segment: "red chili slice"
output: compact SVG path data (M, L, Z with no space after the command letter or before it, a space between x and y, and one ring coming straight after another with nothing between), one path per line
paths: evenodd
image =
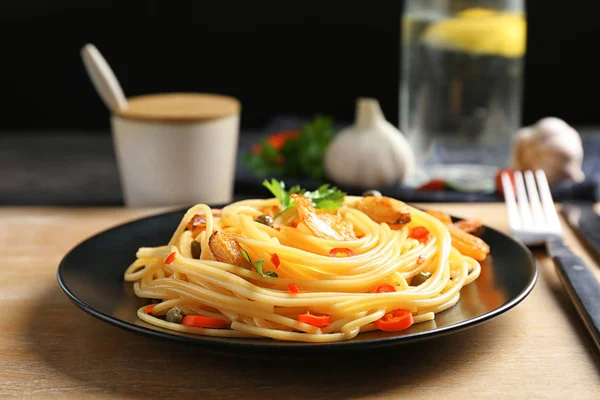
M398 309L385 314L383 318L374 322L375 327L380 330L390 332L403 330L408 328L414 324L414 320L412 314L409 310L402 309Z
M181 322L182 325L189 326L204 328L222 329L228 327L228 322L222 319L196 315L189 315L185 316Z
M413 228L412 228L409 234L409 237L420 241L426 241L429 237L430 233L426 227L422 226L417 226Z
M376 292L379 293L396 292L395 288L392 286L388 284L384 284L377 287Z
M301 293L300 292L297 286L293 283L289 283L288 285L288 289L290 293L295 294Z
M329 257L340 257L339 254L343 254L342 255L341 257L348 257L357 255L350 249L348 248L332 248L329 253Z
M168 265L172 263L174 261L176 253L174 252L173 252L165 259L164 264Z
M271 263L276 267L274 268L278 268L280 264L280 260L277 254L275 253L271 255Z
M308 311L307 313L298 315L298 321L317 327L324 327L332 323L331 316L324 314L312 314Z
M154 305L147 305L145 308L145 313L147 314L151 314L153 309Z

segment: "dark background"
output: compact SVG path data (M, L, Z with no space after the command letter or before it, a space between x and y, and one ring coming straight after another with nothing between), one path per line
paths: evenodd
M79 57L79 49L87 42L94 43L111 64L127 95L168 91L202 91L222 93L238 97L243 103L242 128L259 128L276 114L298 114L308 116L318 112L329 114L340 120L349 120L353 117L355 97L360 96L378 97L389 120L396 122L398 117L398 98L401 1L354 2L342 1L261 2L253 1L161 1L1 0L0 5L0 86L3 98L0 125L2 131L51 129L56 130L109 130L108 113L87 78ZM599 4L594 1L527 0L529 30L526 66L523 123L528 124L544 116L555 115L575 125L591 125L600 123L597 101L600 83L597 56L600 33Z

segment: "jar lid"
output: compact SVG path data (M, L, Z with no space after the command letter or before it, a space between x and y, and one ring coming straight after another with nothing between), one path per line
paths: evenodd
M221 118L240 113L241 105L237 99L229 96L215 94L197 93L162 93L160 94L155 94L136 96L128 98L128 107L117 114L120 118L151 121L180 122L194 122L207 121Z

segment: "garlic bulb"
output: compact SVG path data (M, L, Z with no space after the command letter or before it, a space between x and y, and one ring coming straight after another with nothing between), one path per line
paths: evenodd
M409 143L400 131L385 119L378 101L370 98L357 98L355 124L340 131L329 145L325 155L325 172L336 184L364 188L370 188L390 185L403 181L411 176L415 167L415 158Z
M550 117L539 120L534 126L521 128L517 133L513 147L512 160L512 167L520 170L533 169L531 170L542 169L546 174L550 184L559 183L566 180L580 181L584 179L584 174L582 170L583 154L583 146L578 132L561 119Z

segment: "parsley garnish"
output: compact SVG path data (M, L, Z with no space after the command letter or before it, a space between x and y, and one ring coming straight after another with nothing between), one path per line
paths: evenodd
M302 192L302 189L298 185L294 186L288 191L285 190L285 183L272 178L271 181L265 180L263 181L263 185L279 200L280 204L280 209L278 215L282 213L287 209L295 207L295 202L291 198L291 194L298 194Z
M253 266L257 273L258 273L264 277L278 277L277 273L273 272L274 271L269 271L265 273L263 272L262 265L264 262L263 258L256 261L257 262L252 262L246 250L242 248L241 251L244 258L247 261Z
M243 154L242 161L246 167L252 170L259 176L264 177L270 175L292 177L322 182L326 180L326 176L324 168L324 157L327 149L335 134L332 118L316 114L312 120L302 124L298 135L292 138L286 138L281 144L276 140L270 140L277 137L278 133L270 136L260 142L257 147L260 151L256 153L252 151Z
M311 200L315 208L330 210L334 210L342 206L346 193L328 184L324 184L314 191L310 192L308 191L304 193L304 196Z
M288 190L285 189L285 183L272 178L271 181L264 180L263 185L280 201L280 210L278 215L282 213L287 209L295 207L295 202L291 198L291 194L301 194L305 197L311 200L312 205L316 208L330 210L334 210L342 206L346 193L335 187L325 184L321 186L315 191L309 191L302 189L298 185L294 186Z

